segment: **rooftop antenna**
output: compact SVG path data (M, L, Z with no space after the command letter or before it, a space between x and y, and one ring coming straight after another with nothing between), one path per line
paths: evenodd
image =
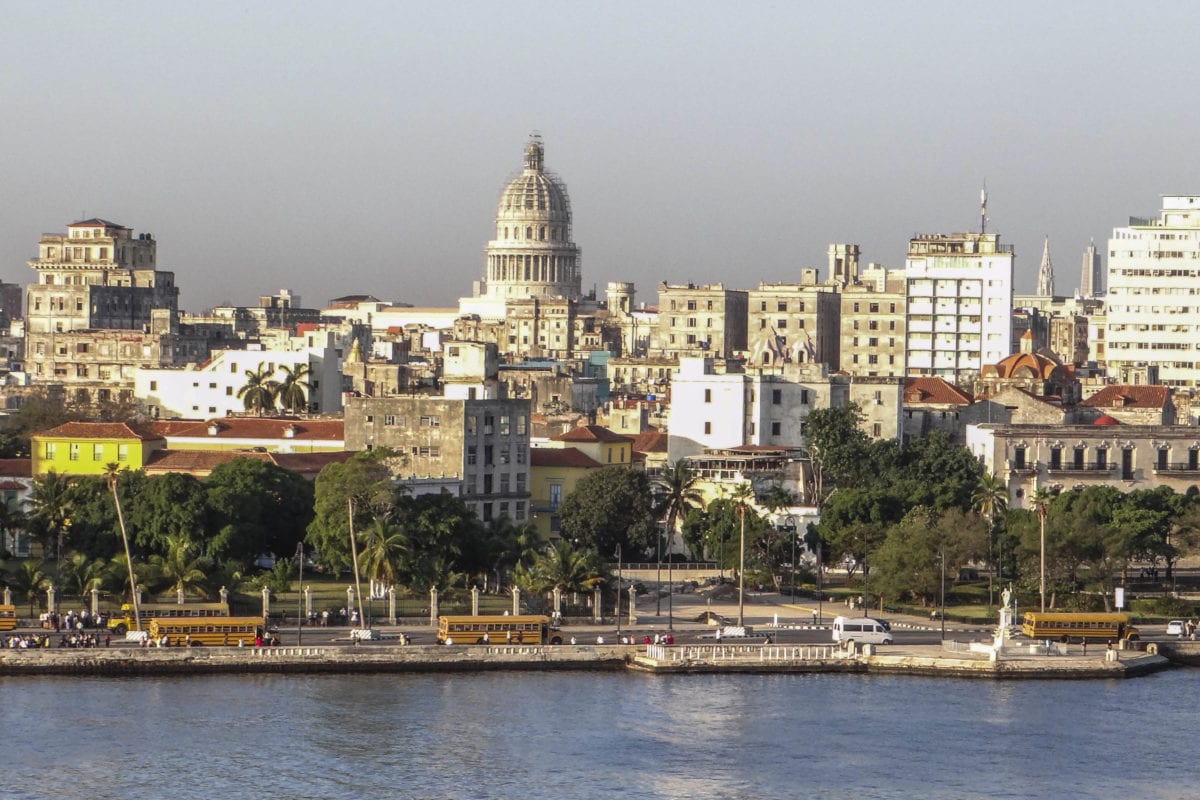
M980 209L980 230L981 234L986 234L986 229L987 215L986 211L987 207L987 198L986 181L985 181L981 190L980 197L981 206Z

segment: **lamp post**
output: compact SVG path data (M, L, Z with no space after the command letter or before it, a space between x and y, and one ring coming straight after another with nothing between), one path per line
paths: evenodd
M621 603L622 581L622 561L621 546L618 542L616 549L616 554L618 566L618 579L616 595L616 609L617 639L620 643L621 627Z
M670 529L669 521L665 525L668 529L667 533L668 537L667 549L668 567L668 630L673 632L673 556L672 552L673 546L673 529Z
M655 593L656 599L656 617L661 616L661 559L662 537L656 535L656 589Z
M303 612L303 574L304 552L303 541L297 543L297 551L296 555L298 563L299 574L297 588L298 593L297 606L297 645L299 646L302 642Z
M1046 609L1045 595L1046 569L1046 561L1045 557L1046 545L1046 536L1045 532L1047 511L1043 500L1039 499L1037 502L1037 512L1040 524L1040 580L1039 584L1040 606L1040 610L1044 613Z
M740 504L740 517L739 567L738 582L738 627L744 627L744 574L745 552L745 506L744 502Z
M945 551L943 546L941 553L940 611L941 627L941 640L945 641Z
M788 521L788 526L787 530L790 532L791 540L791 604L795 604L796 559L796 549L797 531L793 514L788 514L786 518Z

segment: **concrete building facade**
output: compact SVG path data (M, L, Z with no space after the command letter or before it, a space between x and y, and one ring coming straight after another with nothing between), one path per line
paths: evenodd
M931 375L964 385L987 364L997 362L1010 353L1012 292L1015 255L1012 246L1001 244L999 235L984 233L958 233L949 235L921 235L910 240L906 264L907 301L905 365L908 376Z

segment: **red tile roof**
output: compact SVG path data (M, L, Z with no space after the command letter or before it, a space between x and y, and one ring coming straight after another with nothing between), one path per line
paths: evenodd
M633 438L617 434L604 427L595 425L583 425L557 436L552 437L555 441L574 442L632 442Z
M346 451L293 454L272 453L256 450L243 450L223 451L159 450L151 455L144 468L147 474L159 474L171 472L185 473L203 477L219 466L240 457L268 462L313 479L326 464L342 462L353 456L354 452Z
M148 441L161 439L163 437L134 423L116 423L75 421L65 423L54 428L33 434L35 436L51 438L92 439L133 439Z
M1081 402L1082 406L1098 408L1148 409L1161 410L1167 406L1169 398L1169 387L1155 385L1109 385L1087 399Z
M604 465L575 448L549 448L540 447L530 449L530 462L532 467L559 467L596 468Z
M638 434L635 438L631 449L636 453L666 453L668 450L668 435L659 430L651 429L647 429Z
M306 420L282 417L223 417L209 420L166 420L150 422L147 427L163 436L177 439L190 438L263 439L269 440L286 439L338 442L344 440L344 420ZM215 424L217 428L215 436L209 434L208 427ZM289 427L294 429L294 434L290 438L284 433Z
M13 459L0 459L0 476L4 477L27 478L32 476L31 459L11 458Z
M903 395L903 402L907 405L924 404L951 405L971 405L972 399L970 395L957 387L940 378L931 376L920 376L906 379Z

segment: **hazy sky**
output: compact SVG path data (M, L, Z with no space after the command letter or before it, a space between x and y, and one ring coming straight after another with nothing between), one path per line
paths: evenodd
M723 282L734 289L797 279L802 266L823 266L829 242L858 242L866 260L900 268L911 235L977 229L979 189L988 184L990 229L1017 247L1017 291L1032 291L1045 237L1049 235L1059 294L1078 286L1082 250L1093 237L1100 245L1131 215L1154 215L1161 194L1200 192L1196 175L1198 20L1192 4L1042 3L561 3L245 2L50 3L7 0L0 29L0 237L0 280L29 283L37 239L85 216L99 216L156 236L160 267L175 271L183 307L195 312L219 303L255 304L257 296L290 287L311 307L350 292L424 305L453 305L481 275L499 190L517 169L530 131L544 136L547 163L569 186L586 287L633 279L641 302L656 303L656 282Z

